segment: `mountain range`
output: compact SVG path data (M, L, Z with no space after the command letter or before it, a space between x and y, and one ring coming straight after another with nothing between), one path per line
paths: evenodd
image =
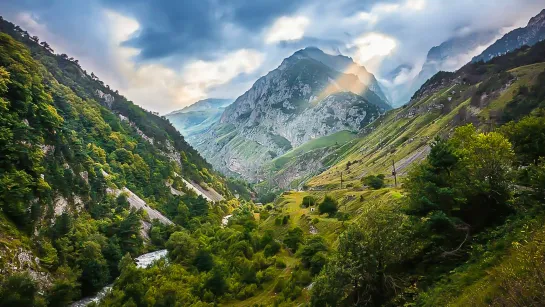
M279 67L256 81L252 87L225 109L219 121L201 134L195 137L196 141L192 144L219 170L227 174L239 175L246 179L254 181L263 180L262 166L269 161L311 140L343 130L357 131L380 116L385 111L391 108L389 104L373 91L373 88L381 93L380 86L373 75L347 57L329 55L316 48L306 48L285 59Z
M533 18L531 18L526 27L516 29L506 34L501 38L487 48L479 55L472 59L474 61L483 61L487 62L493 58L507 53L526 45L527 46L531 46L545 39L545 9Z
M202 132L208 129L213 124L218 121L226 107L234 101L227 99L213 99L211 98L198 101L180 110L174 111L165 115L165 116L172 124L179 131L189 140L194 135Z

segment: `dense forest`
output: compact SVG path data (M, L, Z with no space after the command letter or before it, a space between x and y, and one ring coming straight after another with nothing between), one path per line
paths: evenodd
M537 77L516 89L492 124L470 116L459 116L448 122L448 131L431 140L428 157L411 167L398 186L391 185L391 178L379 173L368 173L358 182L336 188L286 192L269 198L265 204L252 203L253 192L246 183L218 175L165 119L140 108L79 67L77 61L65 55L55 55L48 45L7 21L0 20L0 273L0 306L65 306L112 283L112 289L96 306L295 306L540 306L545 304L545 108L545 43L521 49L486 63L471 63L454 73L439 73L428 81L412 98L423 101L451 81L467 90L458 98L476 109L485 97L501 91L517 78L512 69L523 67ZM145 251L168 249L168 257L145 269L137 267L133 259ZM172 224L150 219L146 210L137 210L130 204L130 196L123 187L145 200L147 205L165 215ZM211 203L191 190L184 179L221 193L226 200ZM455 101L445 100L446 109L456 109Z
M92 294L114 280L119 273L118 264L123 255L137 256L145 251L163 248L171 233L184 229L197 229L202 224L220 225L221 217L231 210L236 201L225 201L213 205L188 188L182 178L216 190L231 200L235 193L246 199L250 196L248 187L238 181L225 179L214 171L165 119L142 109L112 90L95 76L82 70L77 61L64 55L55 55L46 42L42 42L7 21L0 20L0 178L0 233L2 284L0 306L11 306L15 304L62 306L81 297ZM151 220L143 210L136 210L129 205L128 193L114 193L126 189L144 199L148 207L159 210L176 225L166 225ZM30 275L17 273L22 269L28 270ZM171 187L180 193L171 193ZM149 231L141 229L145 224Z

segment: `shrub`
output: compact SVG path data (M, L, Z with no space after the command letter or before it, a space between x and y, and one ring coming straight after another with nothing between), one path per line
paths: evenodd
M312 196L308 195L310 196L305 196L302 201L302 207L306 208L311 206L315 206L317 204L317 200Z
M279 252L281 247L279 243L275 241L271 241L265 248L264 250L264 254L266 257L270 257L273 256Z
M329 216L333 216L338 210L338 205L336 200L329 196L325 196L324 200L320 204L318 208L320 214L328 214Z
M382 174L378 174L380 175L373 175L367 176L362 179L363 184L372 188L376 190L376 189L380 189L384 187L385 185L384 180L385 176Z

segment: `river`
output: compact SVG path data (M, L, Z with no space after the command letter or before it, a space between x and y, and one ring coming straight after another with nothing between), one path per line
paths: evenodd
M138 268L146 268L153 264L156 261L160 259L165 258L167 254L167 249L162 249L164 250L159 250L154 252L148 253L141 255L135 259L136 264ZM112 285L106 286L94 296L85 298L71 304L70 307L83 307L93 302L98 302L108 294L112 290Z

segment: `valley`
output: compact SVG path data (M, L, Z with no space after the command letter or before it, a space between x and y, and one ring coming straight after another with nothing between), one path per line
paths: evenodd
M545 225L545 36L545 9L525 26L500 36L500 29L466 32L430 49L421 71L398 92L354 58L308 46L295 51L254 82L236 99L207 98L163 116L137 105L81 66L77 60L54 52L51 45L1 17L0 23L0 306L476 306L540 306L545 304ZM455 58L469 59L449 72L441 70ZM198 62L218 77L229 72L208 67ZM400 104L397 95L410 92L410 100ZM474 50L486 50L471 60Z

